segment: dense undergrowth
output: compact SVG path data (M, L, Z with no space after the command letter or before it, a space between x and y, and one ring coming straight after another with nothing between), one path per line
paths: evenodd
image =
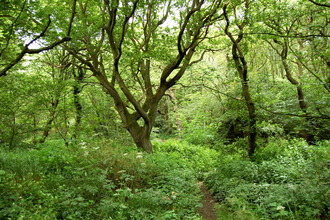
M241 153L223 155L219 167L207 176L205 181L215 196L217 200L221 202L219 206L219 219L330 219L330 164L329 141L318 142L316 145L309 145L303 140L289 140L271 138L264 148L258 149L253 162L240 154ZM238 142L226 148L240 149Z
M172 139L166 141L158 139L153 141L154 151L152 155L137 151L135 147L127 146L105 140L80 142L67 147L59 141L53 141L27 148L18 148L12 152L2 148L0 152L0 219L147 219L203 219L196 211L201 204L202 195L196 182L203 179L219 202L218 208L218 219L330 219L330 164L329 141L319 142L315 145L309 145L303 140L288 140L281 138L269 138L267 143L260 144L252 161L246 157L245 140L240 140L230 145L217 146L216 150L206 146L196 145L183 141Z
M53 141L27 149L18 149L10 151L1 148L0 157L0 219L137 219L202 219L196 212L196 208L200 206L201 193L196 180L201 179L205 173L212 170L218 160L218 152L205 147L188 145L188 143L169 140L165 141L154 141L154 154L151 155L137 151L135 147L124 147L108 141L99 142L83 142L67 147L57 141Z

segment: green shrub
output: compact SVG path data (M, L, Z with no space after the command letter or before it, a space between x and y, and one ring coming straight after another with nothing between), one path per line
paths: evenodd
M208 146L198 145L193 145L185 141L180 141L171 139L166 141L157 141L153 142L155 152L161 153L165 156L175 157L174 161L180 161L180 164L187 168L193 169L197 175L198 179L203 179L205 174L206 173L212 171L218 164L220 154L217 150L209 148Z

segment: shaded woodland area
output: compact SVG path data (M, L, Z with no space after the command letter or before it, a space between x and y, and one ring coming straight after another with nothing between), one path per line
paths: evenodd
M201 200L201 192L196 183L203 180L220 204L216 207L219 219L328 219L330 214L330 156L329 152L330 126L330 3L324 0L272 1L170 0L62 0L32 1L5 0L0 2L0 190L0 219L45 219L46 215L53 219L203 219L197 211Z

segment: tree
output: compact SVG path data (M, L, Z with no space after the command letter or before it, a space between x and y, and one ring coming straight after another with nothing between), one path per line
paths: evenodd
M245 0L243 4L244 4L243 11L244 9L243 19L238 19L236 12L236 8L234 8L238 6L233 5L233 12L236 25L238 29L238 35L236 39L233 35L229 30L230 24L231 24L229 20L227 8L229 4L229 2L225 5L223 9L226 22L224 30L226 34L232 42L232 55L235 65L240 77L243 94L249 115L249 129L248 134L249 132L248 138L249 142L248 151L248 156L252 157L254 153L256 145L256 134L257 136L256 127L256 115L255 106L251 96L249 87L248 78L248 64L245 57L244 52L240 43L243 39L244 35L244 27L246 26L249 13L249 4L250 4L249 0Z
M49 113L43 129L43 133L41 137L38 142L42 143L45 141L54 125L56 118L60 115L65 115L66 112L59 113L61 112L60 107L66 98L66 91L70 84L69 79L73 77L71 76L72 70L70 62L70 56L64 49L55 49L44 54L41 59L37 60L36 63L42 63L40 72L48 76L47 77L48 81L44 83L48 87L44 89L48 91L43 95L47 96L43 104ZM75 101L75 107L77 104L78 95L75 91L77 85L73 84L73 97ZM68 146L68 142L59 129L58 131ZM64 117L65 126L67 126L67 117Z
M89 1L83 2L78 0L79 10L77 16L78 22L74 24L76 33L72 44L66 44L66 48L81 64L75 65L85 65L102 86L106 93L110 94L114 100L116 110L120 116L124 127L129 131L137 147L143 149L148 152L152 152L152 146L150 140L150 136L158 110L158 103L168 89L175 85L185 72L187 68L195 62L192 58L201 42L206 38L211 24L220 17L218 11L222 1L211 1L195 0L190 3L182 1L124 1L111 1L95 2ZM156 64L161 68L161 74L157 73ZM174 17L175 12L180 15L179 19ZM165 24L166 20L172 23ZM140 88L135 91L136 85ZM173 24L173 28L169 26Z
M286 74L286 77L290 83L296 86L297 90L298 100L301 111L305 113L307 112L307 105L304 96L301 83L293 76L292 69L288 62L289 46L292 42L290 38L285 36L290 36L293 32L297 32L297 28L295 24L301 15L301 11L294 13L292 13L291 8L286 2L279 3L274 7L279 11L272 10L272 13L264 13L265 17L263 19L267 17L266 21L263 21L263 24L271 30L269 31L273 33L278 36L266 39L266 40L276 52L280 56L282 64ZM299 78L302 74L302 68L299 72ZM298 38L298 43L300 42L300 47L302 47L302 43ZM298 62L298 71L301 67ZM278 47L274 46L277 45Z
M328 99L326 93L330 92L327 86L326 62L327 56L327 48L329 33L328 8L316 6L310 3L285 1L279 2L276 4L270 4L266 1L261 1L259 7L262 9L256 18L255 22L260 24L257 31L261 38L266 41L281 60L281 67L284 71L287 79L292 85L284 89L290 93L289 87L296 89L296 95L295 102L298 104L300 111L296 112L292 105L286 109L286 112L277 113L279 114L300 117L304 120L298 122L299 119L283 119L290 122L285 124L291 124L288 130L293 130L293 128L305 138L312 140L312 137L320 134L323 130L321 124L324 124L323 119L327 119Z

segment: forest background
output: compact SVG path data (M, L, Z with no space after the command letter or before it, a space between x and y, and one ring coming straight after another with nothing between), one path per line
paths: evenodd
M330 94L330 33L329 2L320 0L279 1L261 0L210 1L116 0L61 0L33 1L3 0L0 4L0 140L1 148L0 165L1 195L0 216L4 219L44 219L46 215L56 219L201 219L195 208L199 207L200 192L195 182L203 180L209 187L221 205L217 207L220 218L236 219L277 219L329 219L330 195L329 182Z

